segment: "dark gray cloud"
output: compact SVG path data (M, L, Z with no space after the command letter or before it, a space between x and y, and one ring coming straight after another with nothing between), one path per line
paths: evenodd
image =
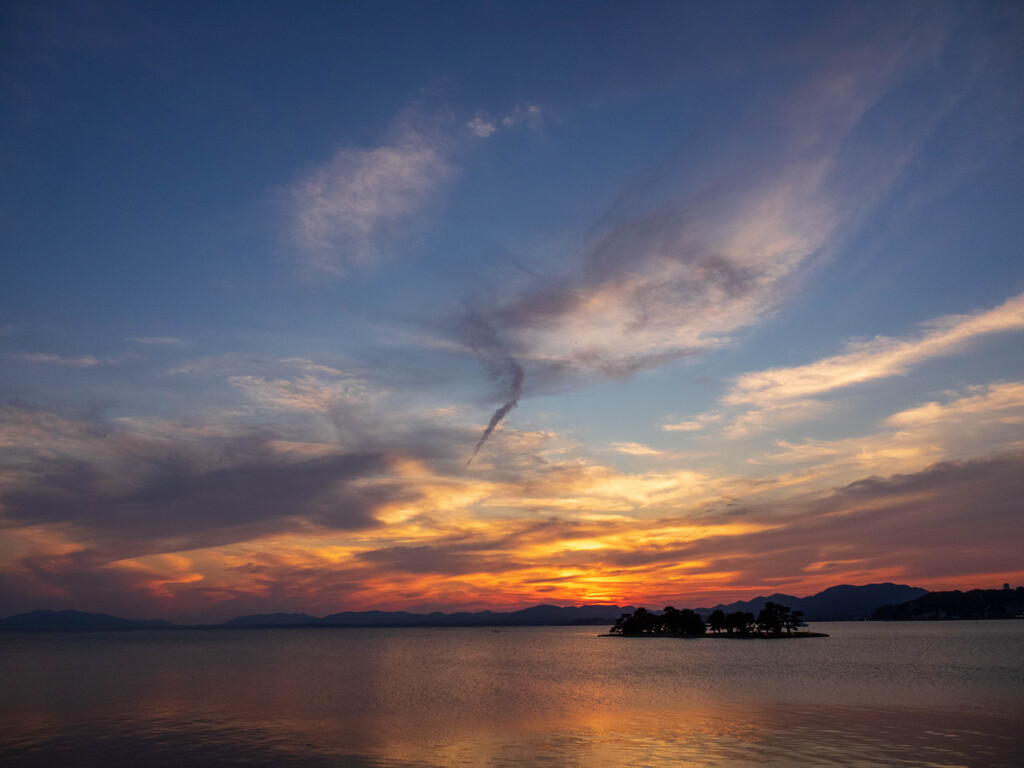
M73 422L74 433L90 440L71 454L53 455L51 450L23 457L18 470L0 491L3 517L10 525L72 524L113 558L210 546L242 541L307 524L343 530L377 526L374 513L381 505L415 493L392 485L355 482L389 474L391 456L384 452L350 452L297 460L274 450L270 436L259 434L207 440L150 440L119 432L111 427L80 420ZM51 428L58 417L43 411L27 412L25 418Z
M467 551L463 548L451 545L424 545L387 548L364 553L360 559L386 571L398 571L415 574L440 574L455 576L476 573L487 573L494 574L522 569L525 564L514 557L495 552L487 552L487 546L475 546L471 548L484 551Z
M462 337L465 343L478 355L490 380L499 387L501 396L504 402L492 415L487 425L478 440L466 465L472 462L494 430L510 411L516 407L523 392L525 381L525 373L523 367L505 350L504 345L491 325L479 315L468 315L462 321Z

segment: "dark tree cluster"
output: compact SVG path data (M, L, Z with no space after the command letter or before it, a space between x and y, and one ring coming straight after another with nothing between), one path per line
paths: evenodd
M803 611L798 610L792 611L789 607L769 601L758 615L757 623L759 631L765 635L780 635L784 632L790 634L803 623Z
M689 609L679 610L669 605L661 614L653 613L642 607L638 608L631 614L623 614L611 629L610 633L626 636L649 635L699 636L708 632L743 637L778 637L784 633L791 634L802 622L803 613L769 601L756 617L753 613L738 611L726 615L720 608L711 613L706 624L695 612Z
M708 618L708 628L712 633L719 634L723 632L729 635L749 636L754 634L757 628L754 613L738 611L727 614L720 609L715 609Z
M739 611L728 614L717 608L709 617L708 626L710 631L717 634L724 632L728 635L749 636L779 636L784 633L792 635L792 631L803 624L803 612L799 610L793 611L789 607L768 601L756 617L752 613Z
M679 610L669 605L661 614L653 613L642 607L638 608L631 614L622 614L610 631L613 634L620 634L625 636L646 635L695 636L703 635L706 630L706 625L699 615L689 609Z

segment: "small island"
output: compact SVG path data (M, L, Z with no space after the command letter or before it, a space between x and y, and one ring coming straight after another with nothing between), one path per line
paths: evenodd
M679 610L669 605L659 614L640 607L631 614L623 613L609 631L609 636L640 637L660 636L675 637L713 637L743 639L767 639L827 637L827 634L798 630L803 624L803 612L769 601L756 617L750 612L738 611L728 614L719 609L713 611L706 621L692 609Z

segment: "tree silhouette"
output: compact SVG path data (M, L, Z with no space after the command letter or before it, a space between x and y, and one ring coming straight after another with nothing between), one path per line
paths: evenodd
M611 633L629 635L654 634L660 623L660 617L650 613L644 607L638 607L633 614L623 613L612 628Z
M757 626L759 631L766 635L776 635L781 634L782 624L782 619L775 603L769 601L759 613L757 619Z
M690 609L679 610L671 606L667 606L661 615L652 613L641 607L636 609L633 614L623 613L609 632L628 636L651 634L682 636L694 636L704 634L706 627L700 616Z
M725 613L720 609L715 609L710 615L708 619L708 629L715 634L719 633L727 628L727 621Z
M663 610L658 628L661 633L675 634L679 632L681 625L681 612L672 606L667 606Z
M803 611L797 610L790 612L788 620L784 627L789 635L794 630L803 624Z
M732 635L736 633L742 636L751 635L755 628L755 618L753 613L747 612L737 611L729 614L725 617L727 634Z
M725 631L728 636L749 637L753 636L772 637L782 637L783 631L790 636L802 623L803 611L791 611L789 607L768 601L756 617L750 612L738 611L728 614L718 608L710 614L707 624L696 612L690 609L679 610L672 606L666 606L660 614L651 612L641 606L632 613L623 613L610 630L611 634L628 636L649 635L663 635L685 637L704 635L708 630L716 634Z
M695 612L689 609L682 610L682 633L686 635L703 635L706 631L706 625L702 618Z
M767 636L779 636L784 629L789 634L802 622L803 611L792 612L789 607L768 601L758 616L757 623L759 631Z

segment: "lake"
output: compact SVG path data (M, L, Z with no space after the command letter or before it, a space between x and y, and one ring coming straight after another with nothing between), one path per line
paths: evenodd
M0 632L0 757L8 766L175 766L192 765L339 766L357 768L480 766L888 766L1022 766L1024 757L1024 621L925 623L815 623L810 629L830 633L828 638L775 641L597 637L602 628L276 629L59 632Z

